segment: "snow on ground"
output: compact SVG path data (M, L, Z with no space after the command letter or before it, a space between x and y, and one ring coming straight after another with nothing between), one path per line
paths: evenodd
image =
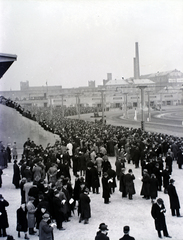
M77 210L76 209L75 214L71 219L71 221L63 224L65 231L60 231L54 228L54 234L55 240L91 240L95 238L96 231L98 231L98 227L101 222L105 222L108 226L110 240L118 240L123 234L123 225L129 225L131 229L130 234L137 240L158 240L157 233L154 226L154 222L151 216L151 200L142 199L140 192L142 184L141 181L141 168L135 169L132 164L126 164L126 172L130 168L132 169L136 178L135 183L136 193L132 200L122 198L117 186L115 193L111 197L111 204L103 204L102 191L100 187L100 194L96 194L90 193L91 203L91 208L92 216L88 225L78 222ZM16 211L20 204L20 189L15 189L12 183L13 163L10 163L7 169L4 169L2 179L3 177L3 185L0 192L11 205L7 208L9 223L9 228L7 229L7 233L14 236L16 240L18 239L16 230ZM166 216L167 227L170 235L171 235L173 240L176 239L183 240L183 218L172 217L169 205L169 196L162 192L158 192L158 197L160 197L164 200L167 211ZM183 177L182 179L183 170L179 170L175 161L173 164L173 172L172 176L175 180L175 185L179 196L180 204L183 205L183 192L182 188L183 184ZM115 157L109 157L109 159L114 168ZM37 234L34 236L30 236L30 239L35 240L39 239ZM74 183L74 179L71 169L72 181ZM180 210L183 216L183 211ZM5 240L7 238L0 238ZM22 233L22 238L24 237Z

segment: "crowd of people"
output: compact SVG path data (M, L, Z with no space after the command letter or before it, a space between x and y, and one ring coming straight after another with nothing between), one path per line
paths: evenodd
M13 166L13 177L12 182L16 188L20 189L21 199L21 205L17 212L17 224L18 238L21 232L25 232L25 239L29 239L28 235L34 235L37 228L40 240L45 239L46 233L50 236L53 236L53 228L55 224L58 230L64 230L62 225L64 221L69 222L75 210L78 212L78 219L79 223L88 224L91 217L90 194L91 190L94 194L98 194L101 188L104 204L109 204L111 195L114 193L117 186L116 181L119 181L119 190L122 194L122 198L128 197L129 200L133 200L133 195L136 193L134 181L135 177L131 168L125 173L127 163L133 165L141 171L142 179L142 188L140 194L146 200L151 199L152 203L152 216L155 220L155 225L159 237L162 237L159 231L163 230L166 237L170 237L166 228L166 224L163 217L164 206L161 198L156 201L158 195L158 191L164 190L164 193L169 195L171 204L172 216L176 215L180 217L179 210L180 206L173 179L171 179L173 161L177 161L178 167L181 170L183 162L183 139L165 134L142 131L141 129L128 128L121 126L106 125L77 119L68 119L53 115L52 122L53 125L49 126L49 122L45 122L49 129L54 128L59 133L60 141L56 141L52 147L49 143L45 149L40 145L35 144L29 137L24 144L21 159L18 159L16 152L16 142L14 143ZM8 150L0 141L0 161L1 171L5 168L9 161L7 152L11 155L11 149ZM107 232L106 225L101 227L101 231L96 237L97 240L110 238L102 238ZM1 225L5 221L0 221L0 235L6 236L6 229L8 225ZM115 157L115 169L113 169L108 156ZM74 176L74 187L72 187L71 180L71 175ZM6 200L1 200L0 205L5 201L7 205L3 205L3 209L8 206ZM129 233L129 228L127 225L123 233ZM0 220L6 217L2 214Z

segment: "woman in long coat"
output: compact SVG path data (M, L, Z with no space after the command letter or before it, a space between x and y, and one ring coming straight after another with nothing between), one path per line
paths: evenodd
M15 186L17 188L21 187L20 186L20 178L21 180L20 174L20 170L18 165L17 164L17 160L14 161L13 170L13 178L12 182Z
M23 238L28 239L29 239L27 235L28 226L27 215L27 211L25 203L24 203L19 207L21 208L17 209L17 225L16 229L18 232L18 237L20 237L20 232L24 232L25 233L25 237Z
M10 227L9 226L7 213L5 207L9 206L9 205L8 201L5 200L1 194L0 195L0 213L1 211L0 220L0 236L2 235L3 237L7 236L6 232L6 228Z

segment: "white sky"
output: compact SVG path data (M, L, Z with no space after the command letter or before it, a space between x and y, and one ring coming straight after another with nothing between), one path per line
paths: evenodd
M17 59L5 74L0 81L0 90L20 90L20 81L29 81L29 86L45 86L47 81L48 86L55 85L61 85L65 88L83 86L87 86L89 80L95 80L97 85L102 84L102 80L107 78L107 73L112 73L113 79L129 78L133 76L133 59L135 56L135 42L139 42L140 73L145 74L176 69L183 71L183 0L177 0L88 0L0 0L0 53L17 54Z

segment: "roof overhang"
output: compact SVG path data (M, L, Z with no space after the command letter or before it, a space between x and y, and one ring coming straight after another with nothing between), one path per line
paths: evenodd
M17 60L17 55L8 54L4 54L0 53L0 77L1 79L4 74L9 68L13 63L13 62Z

